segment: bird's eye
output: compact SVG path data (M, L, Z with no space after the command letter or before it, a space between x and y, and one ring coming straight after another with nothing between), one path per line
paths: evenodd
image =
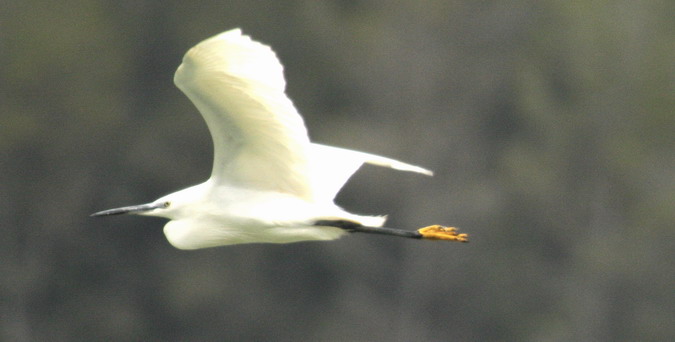
M163 208L168 208L171 204L171 202L167 201L163 203Z

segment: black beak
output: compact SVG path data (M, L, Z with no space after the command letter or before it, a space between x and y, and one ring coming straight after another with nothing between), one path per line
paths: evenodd
M150 203L148 204L136 205L106 210L94 213L89 216L93 217L126 214L132 214L139 213L152 210L159 208L163 208L167 207L163 204Z

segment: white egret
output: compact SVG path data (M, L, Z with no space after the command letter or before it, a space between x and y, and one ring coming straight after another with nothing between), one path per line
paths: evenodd
M212 136L215 154L211 177L205 182L162 197L151 203L101 211L91 216L134 214L163 217L171 220L164 227L165 236L172 245L180 249L194 249L244 243L286 243L309 240L333 240L351 231L436 240L467 241L467 234L458 234L454 228L435 225L412 231L382 227L385 216L362 216L349 213L334 204L333 198L351 175L364 163L431 175L429 170L384 157L310 142L302 119L285 92L284 69L270 47L252 40L237 28L220 34L201 42L187 52L175 74L174 81L203 115Z

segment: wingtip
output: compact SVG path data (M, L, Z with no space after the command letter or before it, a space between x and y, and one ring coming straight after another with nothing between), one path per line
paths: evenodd
M392 165L392 168L397 169L401 171L406 171L419 173L428 176L433 176L434 172L430 170L417 166L400 162L399 163L401 164Z
M433 176L434 174L434 172L428 169L421 167L408 164L407 163L408 168L402 170L406 171L410 171L422 174L428 176Z
M232 28L234 29L227 30L213 36L202 41L199 45L203 43L208 41L219 40L235 39L242 38L249 38L250 40L250 37L242 33L242 30L239 28Z
M242 32L241 28L239 28L237 27L223 32L217 35L218 36L230 35L235 36L239 36L243 35Z

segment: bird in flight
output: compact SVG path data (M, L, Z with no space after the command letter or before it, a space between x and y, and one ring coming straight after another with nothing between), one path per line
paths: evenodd
M433 173L426 169L381 156L310 142L303 120L286 94L282 66L271 48L253 40L237 28L204 40L186 53L174 76L174 83L193 103L205 119L214 143L214 158L211 176L207 181L162 197L150 203L100 211L90 216L105 216L121 214L135 214L169 218L163 232L170 243L178 249L194 249L246 243L287 243L311 240L334 240L346 234L359 232L428 240L468 241L467 234L459 234L455 228L433 225L413 231L382 227L387 217L355 215L334 204L334 197L355 171L365 163L428 175Z

